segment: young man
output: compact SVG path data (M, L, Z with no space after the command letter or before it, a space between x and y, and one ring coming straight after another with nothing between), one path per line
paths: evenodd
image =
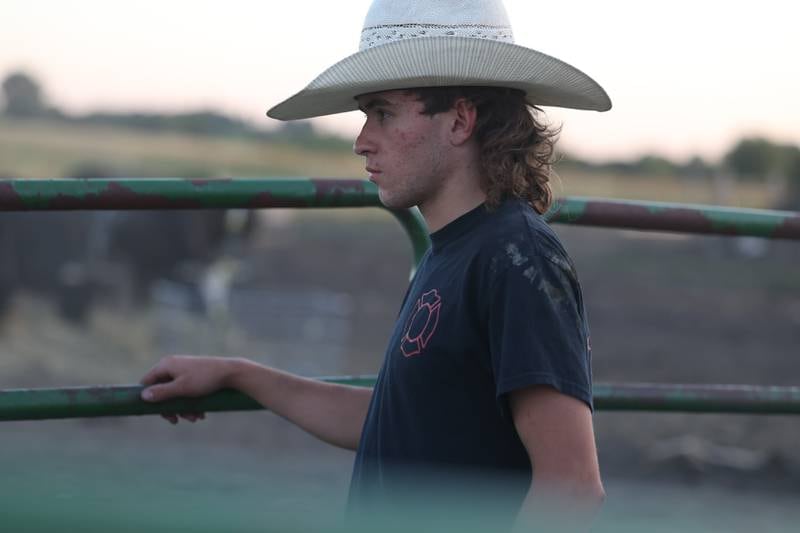
M544 54L514 45L505 12L499 0L421 1L375 0L366 19L360 51L331 67L301 92L272 109L269 115L285 120L360 109L367 119L354 145L386 206L396 208L420 207L433 241L408 289L374 390L317 382L240 359L171 356L161 361L143 379L145 401L204 395L222 388L236 388L326 442L357 451L350 495L354 505L390 494L408 480L400 472L431 472L525 481L515 497L524 517L579 516L593 511L603 499L592 425L590 353L585 312L575 270L563 247L541 216L553 201L548 181L555 134L538 121L534 104L601 110L611 108L605 91L583 73ZM187 414L192 422L203 415Z

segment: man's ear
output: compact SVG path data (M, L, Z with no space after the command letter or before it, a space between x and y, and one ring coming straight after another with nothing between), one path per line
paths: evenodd
M477 121L477 108L471 100L462 97L457 99L454 103L451 111L453 119L450 132L451 142L454 146L459 146L467 142L473 135Z

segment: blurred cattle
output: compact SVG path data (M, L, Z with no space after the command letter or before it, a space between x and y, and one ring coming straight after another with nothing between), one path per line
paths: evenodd
M98 297L125 298L137 304L145 303L155 282L160 279L185 279L187 272L201 276L203 269L235 243L243 243L252 234L256 220L252 213L224 210L193 210L189 211L105 211L0 213L0 314L4 311L15 291L25 289L54 298L63 317L79 323L85 319L93 301ZM72 177L89 178L105 174L95 168L88 177L85 172Z

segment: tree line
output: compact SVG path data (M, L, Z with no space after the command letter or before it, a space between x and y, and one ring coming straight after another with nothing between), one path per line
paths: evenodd
M128 113L94 112L81 115L68 113L48 103L41 86L30 74L19 71L8 74L2 83L3 100L2 115L17 119L45 119L84 125L99 125L123 127L154 132L174 132L194 135L232 137L302 144L311 148L332 150L352 149L352 143L340 137L317 133L309 121L298 121L282 124L277 130L271 131L258 128L245 121L211 110L203 110L171 114L134 112Z

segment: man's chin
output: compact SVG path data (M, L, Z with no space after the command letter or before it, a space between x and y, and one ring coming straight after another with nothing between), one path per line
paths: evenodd
M416 206L416 202L409 198L395 197L379 189L379 198L384 207L391 209L407 209Z

